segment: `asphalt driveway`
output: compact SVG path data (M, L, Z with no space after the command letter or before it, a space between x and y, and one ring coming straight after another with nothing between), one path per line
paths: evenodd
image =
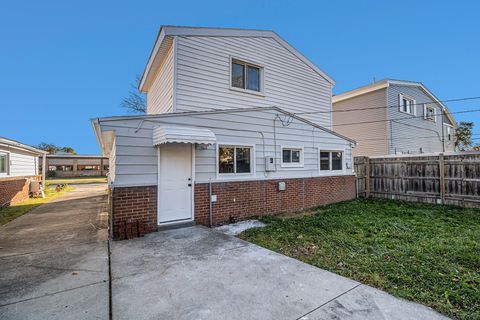
M417 304L395 298L383 292L348 279L213 230L198 226L160 232L129 241L112 242L112 303L113 319L306 319L447 319L430 309Z
M84 186L78 185L75 190L67 193L0 228L0 319L109 319L108 263L108 255L106 221L106 184Z

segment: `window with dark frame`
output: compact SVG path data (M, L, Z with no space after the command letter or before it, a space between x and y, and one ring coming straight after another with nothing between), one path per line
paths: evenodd
M343 151L320 151L320 170L323 171L336 171L343 170Z
M251 164L251 147L245 146L228 146L222 145L218 147L219 173L222 174L227 174L248 173L252 173Z
M403 96L401 100L401 111L406 112L404 113L414 114L414 100L411 99Z
M237 88L252 91L261 92L261 68L257 66L248 63L233 59L231 67L231 85L233 88Z
M285 164L301 164L301 151L303 150L296 148L283 148L282 151L282 163Z
M8 155L5 153L0 153L0 173L6 174L8 171Z
M100 170L100 166L98 165L77 165L77 170L80 171L87 171Z
M434 107L426 105L424 109L425 110L425 114L424 116L426 120L436 121L435 120L435 111Z

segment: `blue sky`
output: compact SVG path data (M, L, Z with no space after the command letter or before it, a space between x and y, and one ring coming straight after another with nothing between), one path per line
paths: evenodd
M161 24L195 26L270 29L275 31L336 80L335 94L370 83L374 79L391 78L421 81L441 99L453 99L480 95L480 20L478 16L480 5L478 1L203 1L45 1L12 1L0 3L0 105L2 116L0 135L34 145L43 142L72 147L79 153L98 153L99 151L89 120L95 117L126 114L119 104L127 93L136 76L142 72ZM480 108L480 100L447 104L452 112L468 109ZM458 120L480 121L480 112L454 116ZM474 130L480 132L480 126Z

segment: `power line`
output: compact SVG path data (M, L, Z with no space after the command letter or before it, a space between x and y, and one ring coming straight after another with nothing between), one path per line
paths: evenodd
M357 141L392 141L406 139L426 139L437 138L437 136L418 136L414 137L402 137L390 139L391 138L386 138L384 139L380 138L376 138L358 139L354 139ZM471 140L480 140L480 137L475 137L477 138L471 138ZM452 140L451 142L453 142Z
M336 129L334 128L341 126L354 125L372 123L386 122L394 120L405 120L419 118L424 118L424 115L413 115L411 116L402 118L390 119L375 120L369 121L355 122L347 123L343 123L335 125L333 125L334 130ZM472 109L470 110L466 110L454 112L450 112L450 114L473 113L471 112L480 112L480 109ZM443 116L443 111L442 114Z
M403 106L401 105L389 105L391 106L372 107L360 108L352 109L336 110L324 111L320 111L302 112L294 113L295 115L312 114L330 113L345 112L357 111L366 110L385 109L392 108L399 108ZM443 100L421 102L412 104L409 105L414 106L426 104L436 104L446 102L455 102L472 100L476 100L480 99L480 96L476 96L474 97L469 97L453 99Z

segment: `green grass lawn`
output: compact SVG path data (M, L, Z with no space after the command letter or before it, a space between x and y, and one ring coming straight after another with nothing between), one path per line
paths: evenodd
M92 183L106 183L107 180L106 177L77 177L73 178L61 178L55 179L57 178L51 178L47 179L47 184L71 184Z
M67 187L67 188L59 192L58 192L53 188L47 188L45 198L31 198L2 209L0 209L0 226L5 224L26 213L42 204L46 203L62 194L66 192L75 189L71 187Z
M266 217L260 219L268 224L266 228L246 230L240 237L256 244L361 282L384 290L396 296L421 303L431 307L446 315L460 319L480 319L480 210L409 203L384 200L357 200L318 208L311 215Z

